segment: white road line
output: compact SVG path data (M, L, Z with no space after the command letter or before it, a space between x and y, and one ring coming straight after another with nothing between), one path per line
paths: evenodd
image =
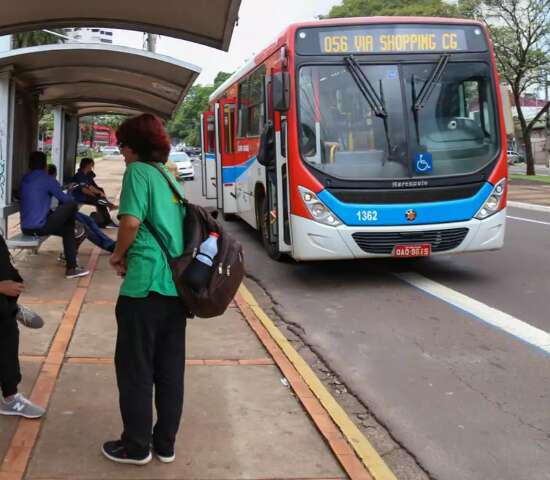
M508 200L507 204L509 207L525 209L535 211L541 212L550 213L550 206L546 206L528 203L512 201Z
M398 278L411 285L472 315L482 321L504 331L509 334L550 354L550 333L528 324L512 316L445 286L413 272L395 273Z
M546 222L537 220L523 218L519 217L511 216L507 215L507 218L515 220L522 221L539 224L550 226L550 222Z

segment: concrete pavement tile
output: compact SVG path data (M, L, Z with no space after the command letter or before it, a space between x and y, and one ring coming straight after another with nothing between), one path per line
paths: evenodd
M68 356L73 357L113 357L114 355L117 328L114 310L114 305L96 305L88 303L83 306L80 314L79 319L68 350Z
M44 326L40 329L30 329L20 325L20 354L31 355L46 355L53 339L61 322L66 305L59 305L40 304L36 305L28 305L28 307L37 312L44 320ZM24 298L20 303L25 305Z
M274 366L188 367L186 377L186 397L183 421L176 450L177 458L174 464L164 465L155 460L145 467L123 466L109 462L100 455L99 448L103 441L115 438L120 434L120 423L113 366L65 365L62 372L39 440L35 448L26 479L49 478L79 480L158 479L313 478L344 477L342 470L314 426L290 391L281 384L279 370Z
M12 438L18 425L19 419L16 417L0 416L0 464L5 456L9 447ZM41 363L25 362L21 362L21 367L23 380L19 387L19 391L23 393L27 396L30 392L35 382L41 367Z
M187 357L202 359L239 359L268 357L267 353L238 310L230 307L223 316L210 319L202 319L196 318L188 321L187 334Z
M100 270L95 272L91 285L88 290L87 299L88 302L97 301L109 301L116 302L119 292L120 286L122 282L121 278L117 276L113 269L108 270Z

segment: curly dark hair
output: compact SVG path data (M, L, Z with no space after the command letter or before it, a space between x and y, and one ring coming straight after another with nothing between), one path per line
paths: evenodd
M131 118L122 123L115 133L120 147L126 146L132 149L138 156L140 161L147 162L155 162L166 163L171 147L170 139L164 127L162 122L157 116L150 114L144 114Z

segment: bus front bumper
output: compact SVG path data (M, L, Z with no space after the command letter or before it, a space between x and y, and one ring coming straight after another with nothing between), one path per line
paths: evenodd
M451 248L433 252L432 255L441 255L476 251L497 250L502 248L504 239L506 218L506 208L499 212L484 220L471 219L470 221L409 226L387 226L381 227L349 226L331 227L323 225L312 220L293 215L291 216L292 232L292 257L297 260L324 260L391 257L391 249L384 253L373 253L372 249L365 245L365 241L355 239L360 238L369 243L369 234L398 233L400 239L395 243L405 245L423 243L423 241L414 239L417 232L420 239L427 232L445 244L445 236L452 236L451 240L445 245L451 245ZM452 246L457 240L457 235L464 235L463 240L456 246ZM381 242L379 237L374 243ZM358 245L362 243L363 248Z

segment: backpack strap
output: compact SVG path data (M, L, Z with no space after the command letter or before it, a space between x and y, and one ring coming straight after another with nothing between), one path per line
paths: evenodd
M170 262L171 262L173 258L170 254L165 244L162 240L158 232L154 226L146 219L145 219L143 223L144 225L149 231L155 239L161 248L161 249L164 253L169 263Z
M171 189L175 195L179 200L181 204L186 205L190 202L182 195L180 191L173 182L173 181L163 168L159 164L151 162L143 162L151 166L160 172L163 176L169 185Z

